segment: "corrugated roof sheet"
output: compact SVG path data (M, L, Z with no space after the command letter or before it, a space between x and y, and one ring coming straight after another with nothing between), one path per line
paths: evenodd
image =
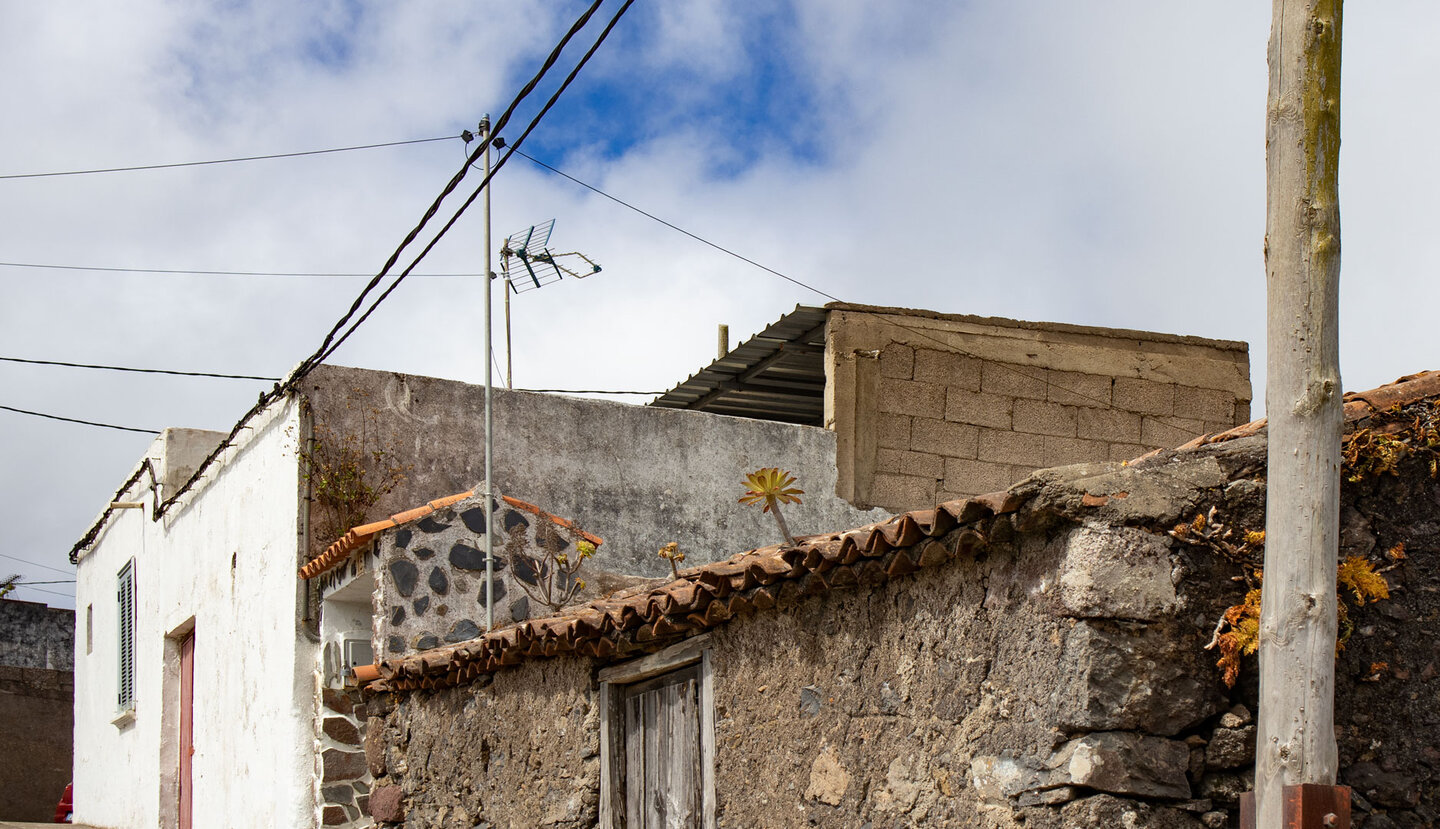
M647 405L819 426L823 425L825 324L828 316L827 309L811 306L799 307Z

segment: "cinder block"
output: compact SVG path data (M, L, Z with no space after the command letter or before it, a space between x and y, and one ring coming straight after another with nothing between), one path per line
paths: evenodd
M1234 422L1234 397L1229 393L1220 390L1189 387L1181 385L1176 388L1174 407L1174 414L1182 417L1221 422Z
M978 441L977 458L982 461L1037 468L1043 464L1043 448L1041 440L1035 436L1006 431L981 428Z
M1203 421L1172 417L1159 418L1155 417L1145 417L1142 422L1142 443L1153 448L1174 448L1205 432Z
M913 380L938 383L953 389L962 389L978 393L981 388L981 361L975 358L953 352L921 348L915 351Z
M881 448L902 449L908 449L910 445L911 427L910 417L903 415L878 413L876 417L877 441L877 446Z
M1108 460L1108 446L1105 442L1066 437L1044 436L1042 440L1044 461L1043 465L1047 467L1068 465L1078 463L1103 461Z
M914 418L911 425L911 440L910 449L916 452L928 453L941 456L971 458L976 457L979 428L975 426L928 418Z
M898 511L932 507L937 503L935 497L938 490L936 479L886 473L877 473L874 477L870 497L872 504Z
M1111 403L1111 393L1113 382L1112 377L1076 372L1069 372L1050 370L1048 374L1047 401L1081 407L1109 407Z
M911 379L913 375L914 359L914 348L892 342L883 349L880 355L880 372L882 377L901 379Z
M1054 403L1021 399L1017 399L1014 404L1012 420L1014 431L1023 433L1067 437L1076 436L1077 420L1077 408Z
M878 409L882 412L940 419L944 416L945 398L945 387L940 385L893 378L882 378L879 383L878 402Z
M981 390L988 393L1042 400L1047 399L1047 369L1015 365L991 361L987 361L982 364Z
M1145 414L1170 415L1174 413L1175 385L1132 378L1116 378L1112 391L1113 406L1117 409Z
M1032 469L1028 467L966 459L945 459L945 476L943 488L946 493L957 493L963 495L976 495L1006 490L1011 486L1026 477Z
M1152 450L1148 447L1132 443L1111 443L1109 447L1109 461L1121 462L1133 460Z
M952 421L999 429L1008 430L1012 428L1012 409L1014 398L1008 396L966 391L952 387L947 389L945 419Z
M943 477L943 461L939 456L925 453L882 448L877 451L876 471L936 479Z
M1142 435L1141 415L1116 409L1078 409L1077 436L1085 439L1139 443Z

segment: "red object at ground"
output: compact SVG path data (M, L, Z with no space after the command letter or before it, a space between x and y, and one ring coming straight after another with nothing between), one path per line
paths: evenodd
M57 805L53 822L58 823L70 823L73 809L73 784L67 784L64 790L62 797Z

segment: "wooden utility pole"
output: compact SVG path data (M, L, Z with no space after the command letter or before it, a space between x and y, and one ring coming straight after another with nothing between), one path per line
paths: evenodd
M1268 290L1267 361L1268 474L1265 564L1260 629L1260 700L1256 764L1256 826L1263 829L1281 828L1285 787L1306 784L1334 785L1338 768L1333 718L1341 435L1343 421L1338 358L1338 284L1340 268L1340 230L1338 196L1342 0L1273 0L1272 29L1268 52L1266 269Z

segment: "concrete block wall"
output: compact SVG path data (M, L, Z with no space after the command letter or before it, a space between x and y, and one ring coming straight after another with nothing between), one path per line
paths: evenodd
M1175 447L1198 435L1227 429L1249 420L1248 350L1246 344L1151 333L851 306L832 306L827 333L827 426L837 431L838 492L856 505L902 510L1007 488L1037 469L1083 462L1131 459L1157 448Z

